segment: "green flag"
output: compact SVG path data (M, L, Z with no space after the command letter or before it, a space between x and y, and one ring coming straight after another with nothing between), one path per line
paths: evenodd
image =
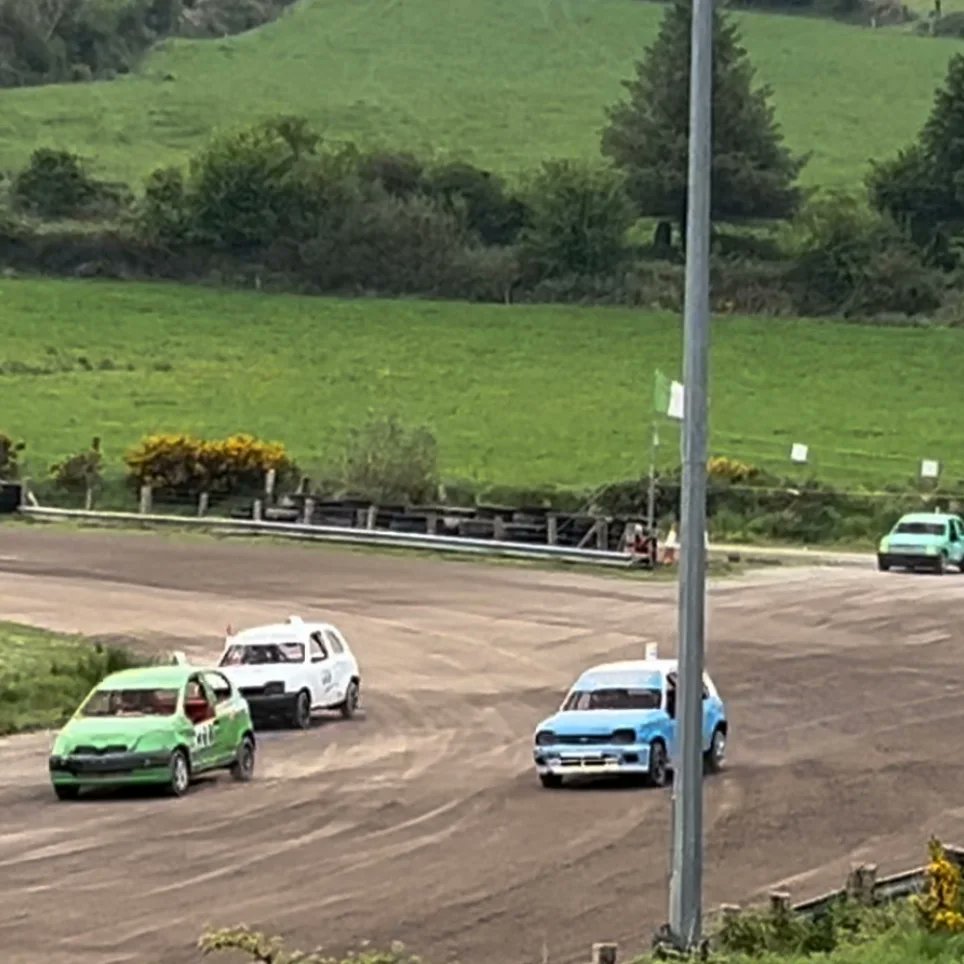
M654 409L657 413L677 419L683 419L683 383L670 379L660 371L656 369L654 381Z

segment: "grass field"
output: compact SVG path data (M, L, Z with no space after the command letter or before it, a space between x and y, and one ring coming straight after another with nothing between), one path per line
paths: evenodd
M447 0L355 0L305 0L278 22L246 35L221 41L175 42L151 56L138 74L114 82L4 91L0 96L0 168L20 165L34 148L52 144L77 149L92 159L100 171L135 182L157 163L179 159L209 136L213 126L241 123L281 111L308 115L325 135L424 151L454 152L513 174L551 156L595 156L605 107L621 95L620 83L654 35L663 10L659 5L631 0ZM792 149L815 152L804 178L809 185L857 187L870 159L890 154L916 134L953 52L964 50L959 41L918 38L897 28L870 30L817 19L747 14L738 17L761 80L773 85L778 115Z
M0 735L31 729L57 726L69 716L94 685L108 673L134 664L134 658L124 650L110 647L96 647L89 641L7 622L0 622Z
M315 468L338 453L347 427L360 424L371 411L429 425L438 436L445 475L488 483L588 485L639 476L647 467L654 366L678 375L681 337L678 316L611 309L482 306L412 301L336 300L230 292L191 287L72 281L8 280L0 283L0 428L28 442L28 470L39 478L53 460L84 447L96 433L116 467L125 448L147 431L182 430L217 436L243 430L283 441L304 465ZM920 458L940 458L948 473L964 479L964 427L957 409L964 330L859 327L827 322L732 318L715 319L712 350L712 451L789 473L788 452L793 441L808 443L817 474L836 481L878 483L910 479ZM667 425L662 453L669 462L679 455L672 429Z

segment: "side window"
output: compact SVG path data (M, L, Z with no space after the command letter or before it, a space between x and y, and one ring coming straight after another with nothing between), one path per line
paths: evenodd
M327 657L327 652L321 640L321 634L317 632L311 635L309 648L310 658L313 663L324 661Z
M227 701L231 698L232 692L230 683L221 673L208 672L204 678L206 683L210 688L214 696L215 702L219 704Z
M329 644L331 651L335 654L344 654L344 647L337 634L330 631L325 631L325 641Z

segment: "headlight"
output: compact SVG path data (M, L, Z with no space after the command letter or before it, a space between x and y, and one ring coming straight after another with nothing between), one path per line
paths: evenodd
M612 744L631 744L636 742L636 734L634 730L630 729L618 729L612 735Z
M156 731L145 734L137 740L132 750L139 752L150 753L158 752L167 748L170 744L170 739L167 733L160 731Z
M544 730L537 733L535 741L537 745L542 746L553 745L556 741L556 737L553 732Z
M273 681L266 684L264 691L265 695L269 696L276 695L282 695L285 691L285 686L283 681Z
M889 544L889 540L886 537L880 540L879 547L879 552L887 552Z
M925 551L928 556L932 556L937 555L938 551L936 547L932 545L928 545Z

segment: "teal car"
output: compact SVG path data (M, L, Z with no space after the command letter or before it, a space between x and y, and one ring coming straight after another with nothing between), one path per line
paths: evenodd
M895 567L910 569L926 569L943 574L949 564L964 572L964 521L957 514L935 513L911 513L901 517L890 532L880 541L877 554L879 570L886 571Z
M247 702L223 674L214 669L177 665L129 669L108 676L93 689L57 735L49 757L49 772L55 794L61 800L75 800L84 788L154 785L179 798L187 792L194 776L226 768L239 781L250 781L254 770L256 741Z

